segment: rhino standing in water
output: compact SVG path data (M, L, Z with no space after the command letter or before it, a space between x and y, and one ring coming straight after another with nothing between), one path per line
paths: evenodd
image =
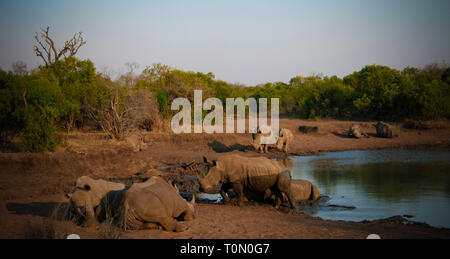
M231 187L236 194L236 198L239 206L243 205L245 198L244 193L246 190L257 193L263 196L269 188L275 194L276 200L275 207L279 208L282 201L282 193L286 195L292 208L296 208L295 200L291 190L290 179L290 171L282 162L276 161L263 157L246 157L234 154L221 157L219 160L209 163L205 157L204 160L209 168L208 174L204 177L198 179L200 184L200 190L209 193L215 193L219 192L222 196L225 202L230 202L226 193ZM221 191L217 191L216 186L222 183Z
M306 180L291 180L290 183L292 192L294 196L295 201L297 202L309 200L312 201L317 201L320 197L320 192L318 188L313 184L310 182ZM273 195L272 191L267 191L264 196L264 200L265 199ZM284 197L282 198L286 198L288 197Z
M84 181L88 180L91 184L87 184L82 188L76 188L73 193L66 196L70 199L71 206L78 208L80 212L87 222L92 223L96 218L101 220L105 218L105 214L109 213L114 218L114 222L125 229L147 229L161 226L168 231L183 231L184 227L175 220L181 217L185 220L192 220L195 216L195 197L189 203L179 195L177 188L168 183L160 177L154 176L145 182L133 184L130 188L124 188L124 184L118 184L109 182L102 180L94 180L88 176L83 176Z

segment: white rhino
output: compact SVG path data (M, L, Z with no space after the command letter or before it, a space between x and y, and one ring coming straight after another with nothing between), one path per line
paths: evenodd
M398 132L397 128L391 125L380 121L376 124L372 125L376 128L377 137L390 138L396 137L398 136Z
M179 195L177 188L168 183L158 176L154 176L145 182L133 184L130 188L117 188L109 188L115 184L102 180L91 180L91 185L87 184L82 188L75 188L74 193L66 195L70 200L71 205L78 209L88 223L92 223L96 218L100 220L104 219L107 214L114 218L114 222L125 229L137 229L154 228L159 225L168 231L181 231L185 228L174 219L192 220L195 215L195 198L189 203Z
M108 192L122 190L125 188L125 184L106 181L101 179L95 180L88 176L83 176L77 179L75 187L72 193L65 195L69 199L72 206L78 214L85 216L85 224L92 224L94 221L96 216L95 213L95 209L100 205L101 201L105 196Z
M287 153L289 149L289 145L292 143L294 136L293 138L293 134L289 129L283 128L279 130L279 137L277 141L277 149L286 153Z
M200 187L200 191L204 191L210 193L215 193L219 192L222 196L225 202L230 201L226 193L232 187L237 197L238 205L242 205L245 199L245 193L248 191L256 193L263 196L267 189L271 189L276 198L276 209L280 206L282 199L282 193L286 194L290 204L294 209L296 206L289 182L290 178L290 172L288 167L279 161L274 161L265 157L248 157L232 154L233 155L222 156L219 160L209 163L205 157L204 160L209 168L208 174L204 177L199 179ZM215 188L222 182L220 192Z
M174 231L179 232L185 229L176 219L182 219L186 221L191 220L195 218L195 197L193 196L190 203L180 196L178 189L161 178L157 176L153 176L147 182L134 184L126 191L124 205L124 223L127 229L132 229L153 228L155 224L161 225L166 231Z
M131 147L134 152L137 152L146 150L148 147L146 143L144 142L144 138L140 133L136 132L124 138L126 142L130 147Z
M253 133L252 136L253 140L252 145L258 152L268 153L269 144L262 144L262 137L271 138L276 142L275 146L279 151L288 152L289 148L289 146L293 140L293 134L289 129L285 129L285 128L280 129L278 133L274 133L270 127L268 127L266 133L262 133L261 129L259 128L257 129L257 133Z
M269 144L263 144L262 141L263 137L267 139L269 138L274 139L275 137L272 129L268 126L263 126L257 128L255 133L252 134L252 140L253 138L252 146L259 152L267 153L268 151Z
M359 125L355 124L356 125L352 125L347 132L347 134L349 137L353 137L358 139L364 137L368 137L368 135L362 131L361 127Z
M320 197L320 192L318 188L313 184L310 182L306 180L291 180L290 183L292 192L294 196L295 201L297 202L309 200L314 201L318 200ZM273 195L269 188L269 191L266 191L264 198L265 199ZM282 197L286 199L288 198L286 197Z

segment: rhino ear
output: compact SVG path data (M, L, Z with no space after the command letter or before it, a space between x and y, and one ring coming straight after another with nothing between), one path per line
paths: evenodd
M90 185L86 184L85 183L84 189L88 191L92 190L91 189Z
M217 166L217 164L216 160L213 160L213 164L212 162L213 166Z
M208 161L206 157L204 155L203 158L203 162L206 164L208 164Z

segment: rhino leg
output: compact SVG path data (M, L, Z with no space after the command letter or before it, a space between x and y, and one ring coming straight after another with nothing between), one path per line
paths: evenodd
M143 223L142 228L143 229L160 229L160 226L158 224L154 223Z
M227 194L227 191L232 187L231 184L227 183L223 183L225 184L222 184L222 186L220 190L220 193L222 197L225 204L230 203L230 199Z
M278 188L275 188L272 190L275 196L275 208L278 209L279 209L282 202L283 196L282 198L282 194Z
M290 205L292 209L297 209L296 201L294 197L293 193L291 189L290 178L288 177L284 174L280 174L278 177L277 186L277 191L286 194L287 197ZM281 196L280 200L282 200L282 195L279 196Z
M233 183L232 186L233 190L236 192L237 198L236 196L238 206L242 206L244 203L244 196L243 187L241 183L240 182L238 183Z
M93 208L90 206L88 206L84 209L86 209L86 213L84 223L83 221L83 225L89 227L95 225L96 221L96 215Z
M157 222L167 231L171 232L173 231L177 232L181 232L185 230L187 228L183 226L183 225L179 223L174 219L169 217L165 217L161 216L162 217L156 217L155 220Z
M262 145L264 146L264 153L268 153L268 145L266 144Z

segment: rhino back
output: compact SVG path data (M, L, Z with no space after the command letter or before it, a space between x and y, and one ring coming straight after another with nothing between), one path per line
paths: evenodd
M142 218L142 215L151 215L167 217L178 217L182 212L186 210L187 202L166 182L161 178L155 180L153 176L148 182L141 183L136 185L134 184L127 193L126 197L127 209L131 214L138 219Z
M308 200L310 198L311 194L312 185L309 181L303 180L291 180L291 189L294 195L295 200L298 201Z
M268 188L274 185L279 174L286 171L286 167L282 165L282 163L263 157L244 157L236 155L233 155L219 161L223 164L225 176L230 182L240 182L244 184L244 187L252 190L264 192Z

